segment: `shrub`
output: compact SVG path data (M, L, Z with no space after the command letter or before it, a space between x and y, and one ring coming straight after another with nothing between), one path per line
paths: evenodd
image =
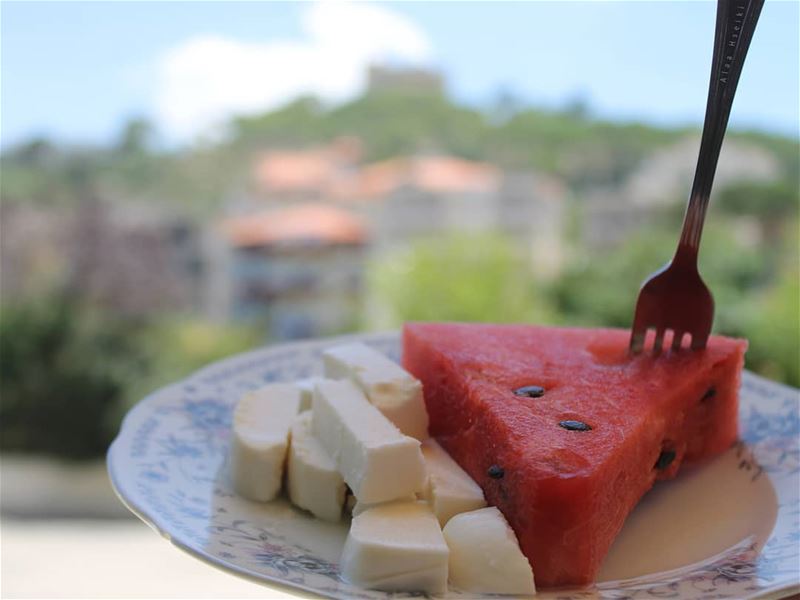
M125 408L124 396L127 383L146 367L145 356L138 350L134 324L100 317L68 300L61 298L33 304L3 307L0 325L0 450L45 454L67 459L86 459L102 456L113 438Z

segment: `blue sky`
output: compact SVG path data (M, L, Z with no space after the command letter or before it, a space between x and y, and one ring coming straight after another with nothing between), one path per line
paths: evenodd
M647 2L407 3L342 4L280 3L76 3L2 2L2 85L0 139L4 147L36 134L74 142L102 142L111 139L128 116L151 116L168 141L186 141L213 130L232 114L254 112L277 106L299 93L316 93L334 104L361 92L365 65L376 60L435 66L445 73L452 96L466 103L486 104L504 87L537 106L555 106L579 95L587 100L595 113L612 118L670 124L701 123L704 110L716 4L712 2ZM730 122L736 127L759 128L797 136L800 100L800 2L767 0L739 87Z

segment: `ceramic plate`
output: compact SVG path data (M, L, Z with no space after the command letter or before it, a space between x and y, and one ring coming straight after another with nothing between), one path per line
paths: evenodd
M131 510L179 548L214 565L265 584L333 598L383 598L414 597L420 594L389 594L357 588L340 580L337 562L348 524L326 524L280 500L262 505L236 497L226 477L226 457L232 408L242 393L270 381L288 381L321 373L320 351L339 340L328 339L266 348L217 363L174 385L154 393L131 410L109 452L108 461L112 482L122 500ZM800 590L800 395L797 391L745 372L741 393L741 442L724 455L669 482L657 484L629 518L604 565L599 582L593 589L542 593L538 597L565 600L592 598L621 600L647 598L718 599L778 598ZM349 337L361 340L397 359L400 341L396 333ZM447 598L467 598L466 594L451 589Z

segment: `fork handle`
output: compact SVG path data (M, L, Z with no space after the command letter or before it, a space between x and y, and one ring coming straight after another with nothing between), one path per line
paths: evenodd
M676 261L689 260L696 265L700 240L714 176L736 89L746 56L764 0L718 0L715 38L706 112L697 166L679 244L675 257Z

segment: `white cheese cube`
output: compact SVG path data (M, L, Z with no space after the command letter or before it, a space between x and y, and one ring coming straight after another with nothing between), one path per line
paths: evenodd
M330 348L323 353L325 376L336 379L349 378L356 382L373 404L405 434L420 440L428 438L428 417L423 396L421 383L407 372L399 365L379 352L361 343L354 343Z
M428 485L421 497L429 503L441 526L444 527L451 517L457 514L478 509L487 506L481 488L450 456L434 439L429 439L422 443L422 451L425 459L428 476Z
M354 517L340 560L341 574L350 582L362 587L387 591L416 591L438 594L446 592L448 565L448 549L437 520L426 504L417 502L396 502L374 507Z
M301 402L300 411L303 412L311 409L313 394L313 390L316 383L323 378L318 377L309 377L295 381L295 384L299 389L301 393Z
M309 511L318 518L329 521L340 521L345 497L346 486L333 460L313 435L311 422L312 416L309 410L297 416L291 428L291 441L287 463L287 487L290 500L297 506Z
M234 409L230 453L231 479L236 492L246 498L258 501L270 501L277 495L281 487L291 425L299 410L300 404L300 393L294 384L270 384L244 395Z
M449 567L450 583L466 592L482 594L534 595L535 591L534 577L530 564L520 549L516 536L499 510L493 506L453 516L444 528L443 533L450 550Z
M355 496L361 501L371 504L388 501L409 496L424 489L426 474L419 441L403 434L372 405L368 402L362 391L350 380L318 382L315 388L312 410L314 434L336 463L339 471Z
M366 511L376 507L384 506L388 503L371 504L356 500L351 510L351 516L355 517ZM416 494L397 499L389 502L413 502L417 501L417 495Z

